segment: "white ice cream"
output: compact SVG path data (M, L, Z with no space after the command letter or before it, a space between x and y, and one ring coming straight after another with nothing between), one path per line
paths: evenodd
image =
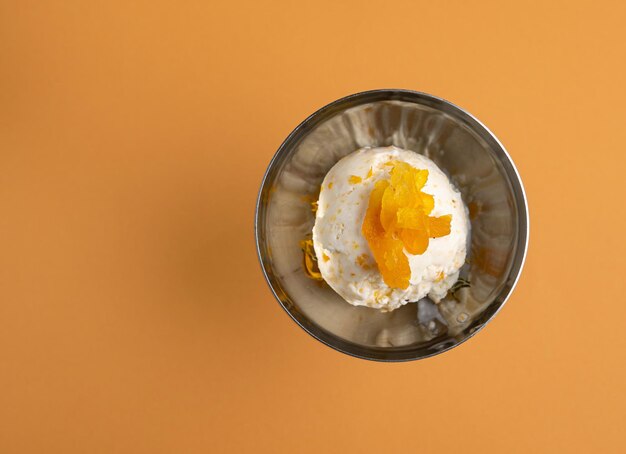
M433 161L419 154L394 147L360 149L341 159L326 175L321 190L313 233L314 248L322 276L329 285L350 304L378 308L385 311L393 310L409 302L415 302L427 295L436 302L443 298L449 289L458 279L459 270L465 261L469 222L466 209L459 193ZM390 165L383 165L391 161L403 161L418 169L428 169L429 176L423 192L434 195L435 204L431 216L452 215L451 233L443 237L431 239L427 251L421 255L412 255L404 251L408 258L411 271L410 286L405 289L393 289L386 285L379 272L367 242L361 231L371 192L377 180L389 179ZM363 180L355 184L355 179L350 182L350 176L358 176ZM372 168L371 177L366 177Z

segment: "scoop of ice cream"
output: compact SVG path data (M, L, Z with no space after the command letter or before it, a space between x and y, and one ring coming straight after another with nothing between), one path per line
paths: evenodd
M429 159L417 153L393 147L358 150L340 160L327 174L322 184L313 232L313 241L320 271L325 281L350 304L377 308L388 311L393 310L409 302L415 302L427 295L435 301L439 301L457 280L459 270L464 263L469 225L466 209L460 195L443 172ZM435 218L451 216L449 234L435 238L430 238L426 250L420 254L410 254L405 247L401 252L407 257L410 270L410 276L407 288L390 287L383 278L367 240L361 231L371 194L377 182L391 179L392 163L403 162L415 169L428 171L428 178L421 191L432 196L434 204L429 215Z

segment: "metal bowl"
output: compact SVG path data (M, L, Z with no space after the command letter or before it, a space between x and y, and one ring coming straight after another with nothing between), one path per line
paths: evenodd
M255 224L257 248L263 271L273 293L288 314L306 331L321 342L340 351L360 358L384 361L399 361L421 359L449 350L473 336L499 311L510 295L520 275L527 249L529 224L526 198L518 172L503 146L487 128L469 113L442 99L423 93L405 90L374 90L348 96L323 107L305 120L289 135L270 162L262 183L258 199ZM425 299L416 304L408 304L390 313L348 304L327 285L310 279L303 270L303 255L299 244L311 231L314 221L311 205L326 173L342 157L362 147L379 147L393 145L425 155L443 169L459 189L470 212L471 230L468 258L461 274L471 285L452 293L437 305Z

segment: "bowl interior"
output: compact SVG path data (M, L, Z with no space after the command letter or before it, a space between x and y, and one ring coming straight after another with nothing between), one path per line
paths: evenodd
M501 145L486 128L464 111L442 100L421 93L393 90L378 90L344 98L316 112L298 127L281 146L269 168L260 193L257 215L257 241L262 265L270 286L283 306L302 327L321 341L343 352L368 359L387 360L417 359L435 354L459 344L481 328L500 308L513 288L520 272L526 250L527 216L523 189L515 168ZM447 174L459 189L470 212L471 226L471 245L468 249L468 261L460 273L471 285L450 295L437 306L424 300L419 304L408 304L388 314L374 309L350 306L327 285L308 278L303 269L303 255L298 243L311 232L314 221L310 203L315 200L324 176L337 161L358 148L394 145L429 157Z

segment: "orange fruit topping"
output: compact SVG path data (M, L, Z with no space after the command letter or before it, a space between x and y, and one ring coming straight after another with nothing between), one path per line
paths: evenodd
M417 169L404 162L393 162L390 181L384 180L378 181L371 192L365 217L362 226L362 232L369 245L384 281L389 287L404 289L408 287L411 274L408 259L403 250L415 255L421 255L427 250L430 238L437 238L450 234L451 215L436 217L429 216L434 207L434 197L421 191L428 179L428 170Z

